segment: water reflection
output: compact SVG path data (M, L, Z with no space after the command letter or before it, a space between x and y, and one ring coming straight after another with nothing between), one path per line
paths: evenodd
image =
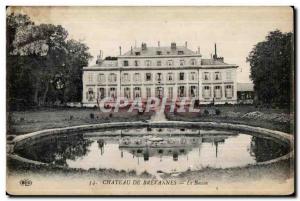
M22 147L18 147L16 150L17 153L26 158L47 163L51 163L56 165L67 166L67 160L75 160L88 154L89 149L87 148L91 145L92 141L87 139L83 139L83 135L70 135L66 136L54 137L48 138L50 137L45 137L39 140L34 140L33 142L29 142Z
M241 166L269 160L283 155L288 152L287 146L270 139L265 139L250 135L233 133L222 131L209 131L189 130L193 135L187 135L189 129L143 128L138 130L132 129L113 131L102 131L91 133L86 133L79 135L71 135L59 137L45 138L27 144L21 148L17 149L18 154L30 159L75 168L88 169L93 168L97 169L110 168L129 171L134 170L138 173L145 171L154 174L158 172L176 172L199 169L206 167L223 168ZM119 132L122 135L114 137L104 137L103 133L108 136ZM131 134L135 136L124 136L124 133ZM183 133L183 135L178 135L178 133ZM143 132L149 132L145 135Z

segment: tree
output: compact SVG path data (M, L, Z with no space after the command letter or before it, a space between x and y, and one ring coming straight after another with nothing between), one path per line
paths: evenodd
M30 57L20 57L16 55L12 54L13 48L14 50L13 43L14 39L15 41L15 36L18 30L22 28L27 26L34 25L34 22L31 21L28 16L25 15L13 13L7 16L6 31L6 44L7 66L7 99L8 107L10 108L14 105L18 104L22 106L31 105L32 93L33 87L31 82L31 78Z
M66 58L66 70L67 70L65 74L66 82L65 81L66 85L65 95L66 101L81 101L82 91L82 67L87 66L89 61L92 57L88 51L89 49L85 44L75 40L71 39L72 40L68 40L66 44L66 48L68 52L68 54Z
M71 39L67 40L68 33L61 25L45 24L36 25L30 21L29 17L24 15L15 15L13 13L7 16L7 33L8 43L7 58L8 80L8 91L9 103L16 102L17 99L25 100L27 104L41 105L58 100L62 102L69 101L76 101L81 100L81 91L82 87L81 76L81 68L87 65L91 56L88 52L88 47L83 43ZM25 88L26 94L20 93L24 90Z
M271 32L266 36L266 40L258 43L255 46L247 58L247 62L249 62L251 67L250 72L251 73L250 77L253 81L254 85L254 89L258 99L258 101L264 104L276 104L280 106L289 106L291 98L291 86L292 82L293 58L293 34L289 32L290 33L283 33L277 30Z
M34 97L34 104L44 104L46 101L47 95L49 91L49 87L52 81L56 74L61 73L63 67L65 62L64 59L67 53L65 46L65 41L68 35L67 31L62 27L60 25L56 26L51 24L43 24L39 25L30 25L25 27L21 27L17 32L14 39L13 44L14 48L12 53L16 55L25 56L31 56L32 60L32 71L35 88Z

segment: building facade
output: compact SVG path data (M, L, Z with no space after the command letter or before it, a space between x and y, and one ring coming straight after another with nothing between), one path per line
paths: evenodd
M167 97L168 100L181 99L185 97L198 99L200 104L208 104L213 102L216 104L222 104L229 103L233 104L237 103L237 92L236 73L237 65L229 64L225 63L223 57L218 57L215 45L215 54L209 59L203 59L200 53L200 48L195 52L187 48L187 44L184 46L176 46L176 43L171 43L171 47L149 47L143 42L140 48L132 48L124 54L121 54L121 46L119 57L103 59L101 53L97 60L96 65L83 68L83 97L82 101L84 106L94 106L103 99L109 97L113 99L120 97L124 97L133 100L138 97L145 101L149 97L156 97L160 98Z

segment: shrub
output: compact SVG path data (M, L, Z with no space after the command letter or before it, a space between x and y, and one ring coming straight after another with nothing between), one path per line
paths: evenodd
M215 115L220 115L221 113L222 112L218 109L216 109L215 113L217 114Z
M90 118L93 119L94 119L94 113L90 113Z
M209 111L205 109L203 113L205 114L203 115L209 115Z

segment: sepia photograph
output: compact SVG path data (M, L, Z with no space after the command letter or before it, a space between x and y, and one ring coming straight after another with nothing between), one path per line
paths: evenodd
M6 191L9 196L60 196L64 195L81 196L265 196L295 196L295 90L295 62L294 7L287 6L85 6L6 6Z

